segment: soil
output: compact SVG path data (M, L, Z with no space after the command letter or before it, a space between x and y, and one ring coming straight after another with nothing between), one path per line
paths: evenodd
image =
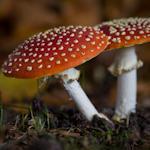
M139 109L136 114L131 114L127 120L123 120L123 123L119 123L112 120L114 125L107 121L96 116L95 115L92 122L88 122L85 117L78 112L75 108L71 107L46 107L44 101L36 97L32 103L32 107L30 110L31 114L19 114L14 111L8 110L4 110L3 114L3 123L0 128L0 150L63 150L75 150L79 149L84 150L88 150L92 149L96 150L100 149L104 150L105 149L109 150L118 149L128 150L132 149L137 150L146 149L150 149L150 109ZM113 108L102 108L98 110L105 114L111 119L113 112Z

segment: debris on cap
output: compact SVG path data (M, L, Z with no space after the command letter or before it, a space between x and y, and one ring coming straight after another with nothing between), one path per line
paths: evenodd
M94 57L100 53L107 45L107 38L104 33L99 30L100 29L95 29L91 27L87 27L77 26L78 27L70 26L66 27L62 26L62 27L51 29L44 32L40 32L40 33L31 37L27 40L25 40L23 44L19 45L8 57L8 59L4 62L2 70L5 76L9 77L18 78L40 78L46 76L53 75L61 72L73 67L77 66Z

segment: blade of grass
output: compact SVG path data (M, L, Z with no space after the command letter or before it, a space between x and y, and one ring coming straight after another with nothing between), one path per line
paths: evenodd
M2 95L0 90L0 101L1 113L0 123L1 127L3 123L3 110L2 99Z
M85 88L85 69L83 64L82 66L82 85L83 91Z
M49 80L49 77L48 79L45 86L45 101L46 107L47 119L47 128L48 130L50 126L49 117L48 109L46 95L46 91Z
M38 96L37 94L38 98L40 98L40 92L39 83L39 79L37 79L38 92Z
M24 123L25 119L24 114L24 102L22 105L22 120L23 130L25 126Z
M35 131L37 132L37 125L34 118L32 109L31 102L30 104L30 111L33 122L35 127Z

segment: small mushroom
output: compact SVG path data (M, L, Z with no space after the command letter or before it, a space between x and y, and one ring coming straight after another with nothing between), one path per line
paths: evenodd
M49 76L54 75L54 77L59 78L65 88L69 94L71 99L75 102L76 106L83 115L91 122L93 115L97 114L100 118L101 116L94 107L85 93L82 89L80 85L77 81L79 77L80 73L79 71L73 68L91 59L100 53L107 45L107 37L98 29L94 29L90 27L86 27L76 26L78 27L70 26L67 27L61 27L48 30L43 33L42 32L29 38L29 39L24 41L24 43L20 45L10 54L8 58L4 63L2 70L5 76L9 77L18 78L30 79L31 78L38 78L42 79L42 81L46 80Z
M137 84L137 71L136 69L142 66L143 66L143 62L141 60L137 60L137 56L135 52L135 46L133 45L145 43L150 41L150 19L146 18L123 18L125 19L121 19L105 22L94 27L103 31L108 37L108 45L105 51L115 49L117 49L115 59L111 66L107 69L115 76L119 76L117 78L117 96L116 103L115 114L113 117L114 120L121 121L121 119L125 118L132 112L136 113L136 106Z

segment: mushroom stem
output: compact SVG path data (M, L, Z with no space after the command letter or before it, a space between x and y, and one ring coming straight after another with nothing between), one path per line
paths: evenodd
M101 118L103 118L107 120L107 121L111 121L106 117L102 117L102 115L100 115L87 96L84 91L81 87L77 80L79 78L80 72L77 70L73 68L69 69L54 76L57 78L60 78L64 87L68 93L70 97L71 100L73 100L80 113L81 113L86 117L88 121L92 121L92 119L94 115L98 115Z
M117 80L117 97L116 101L115 114L113 117L113 119L119 121L124 118L128 118L126 117L132 112L136 112L135 107L136 109L136 105L137 79L137 71L136 69L143 65L142 61L138 60L140 61L137 60L137 56L135 52L135 47L133 46L131 47L127 47L117 50L115 59L113 63L108 69L114 76L118 75Z
M98 115L101 119L102 117L95 108L83 90L77 80L73 80L75 81L63 81L63 85L66 89L71 99L72 100L73 100L80 113L81 113L88 119L86 120L92 121L92 119L94 115Z
M135 113L136 111L136 99L137 91L136 93L137 85L137 77L136 79L137 74L137 70L135 69L128 72L125 72L118 76L117 79L117 95L115 111L115 115L113 116L114 120L115 118L119 118L115 120L121 119L126 118L131 112Z

